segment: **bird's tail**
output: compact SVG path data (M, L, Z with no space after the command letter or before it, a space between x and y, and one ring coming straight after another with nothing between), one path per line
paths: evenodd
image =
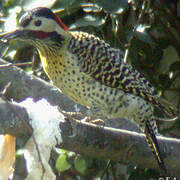
M160 168L163 172L163 174L167 176L167 171L164 161L160 152L160 149L158 144L157 139L154 132L153 128L150 122L151 121L147 121L146 123L145 132L146 136L146 140L154 155L157 161Z
M178 112L178 109L165 99L161 97L161 98L158 99L158 103L157 101L156 104L158 108L159 109L164 113L166 117L169 117L169 121L172 121L178 119L180 115L180 112ZM163 121L168 121L168 119L158 118L158 120L163 120L161 121L165 120Z

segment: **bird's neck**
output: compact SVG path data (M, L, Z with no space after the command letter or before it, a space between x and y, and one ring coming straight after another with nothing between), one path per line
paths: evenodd
M57 75L59 72L63 73L65 68L66 68L67 62L66 64L67 57L66 57L68 53L67 52L67 44L69 43L70 37L66 37L66 38L63 42L62 41L60 46L55 46L55 44L50 45L42 48L38 48L38 51L40 55L40 57L42 64L44 70L50 79L53 80Z
M43 68L46 73L49 77L51 80L51 74L56 70L54 69L58 66L59 68L60 63L60 61L63 66L64 62L63 58L64 54L60 48L59 51L50 51L44 52L46 51L41 51L39 50L40 57Z

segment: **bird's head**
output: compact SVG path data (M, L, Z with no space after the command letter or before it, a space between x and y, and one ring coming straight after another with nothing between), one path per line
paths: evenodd
M44 46L61 46L62 43L68 35L68 28L62 23L61 19L56 16L50 9L42 7L38 8L36 8L29 11L23 15L19 22L19 28L15 31L8 33L5 34L2 39L8 41L16 39L18 40L22 40L30 43L40 49Z

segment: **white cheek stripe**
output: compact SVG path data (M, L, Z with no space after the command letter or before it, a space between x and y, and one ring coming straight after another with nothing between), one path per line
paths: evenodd
M22 29L21 30L23 29L37 31L51 32L55 31L59 34L64 35L66 34L65 30L61 28L59 24L58 24L53 20L48 18L42 17L36 17L34 16L29 25L23 28L22 27L18 29ZM41 26L37 26L35 25L35 21L36 21L38 20L42 21L42 22Z

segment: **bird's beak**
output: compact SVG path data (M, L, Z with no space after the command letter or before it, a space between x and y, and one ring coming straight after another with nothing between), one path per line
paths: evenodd
M28 30L16 30L12 32L3 33L5 34L0 35L0 40L4 41L8 41L17 39L21 40L22 38L22 40L28 38L30 35L30 31Z

